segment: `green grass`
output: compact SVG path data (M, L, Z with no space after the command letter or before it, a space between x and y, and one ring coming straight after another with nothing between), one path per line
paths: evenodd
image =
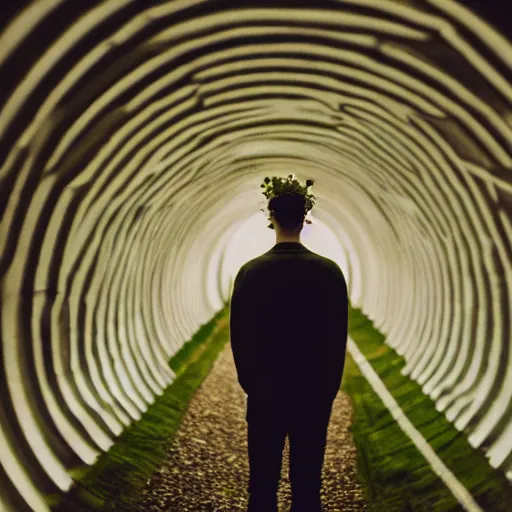
M391 512L414 511L459 511L458 503L439 478L435 474L409 438L401 430L383 403L360 372L352 358L347 354L342 387L350 396L354 410L354 417L351 429L357 449L357 458L358 476L364 488L366 498L371 510Z
M459 509L451 494L438 477L426 465L425 459L399 428L350 358L345 370L344 385L354 404L355 422L353 426L354 436L360 458L359 468L360 476L366 487L368 498L375 510L424 510L447 511ZM465 434L457 430L444 416L435 409L435 403L423 393L420 385L400 373L405 364L404 359L384 343L385 337L359 309L351 308L349 319L349 333L411 422L429 442L440 458L470 492L483 509L499 512L511 511L512 488L503 472L492 468L482 451L473 448L468 442Z
M48 501L53 505L52 510L61 512L68 511L79 512L129 510L130 506L137 501L140 491L150 476L159 468L172 441L190 400L209 372L217 357L229 338L228 310L224 308L210 321L199 329L190 341L185 344L169 363L176 374L175 380L155 401L144 414L142 418L125 429L108 452L103 453L92 467L79 468L72 474L76 484L64 497L48 496Z

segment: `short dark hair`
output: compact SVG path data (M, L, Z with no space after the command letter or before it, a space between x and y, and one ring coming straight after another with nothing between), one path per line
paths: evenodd
M295 231L301 228L306 214L305 207L305 198L303 195L290 193L271 198L268 204L268 209L282 228L287 231Z

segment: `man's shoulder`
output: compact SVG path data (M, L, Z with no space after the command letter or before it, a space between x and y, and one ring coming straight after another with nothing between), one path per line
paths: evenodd
M316 267L337 274L341 273L341 270L338 264L334 260L309 250L306 252L298 253L293 256L293 261L302 261L307 262L307 265ZM248 261L240 267L240 272L249 272L265 268L274 263L281 261L281 257L275 253L267 252Z

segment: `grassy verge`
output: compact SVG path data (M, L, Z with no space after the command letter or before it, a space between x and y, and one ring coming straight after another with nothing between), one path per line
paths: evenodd
M450 492L433 471L412 442L400 428L383 403L360 372L352 358L347 354L342 388L349 394L354 410L354 418L352 432L357 449L357 458L358 474L365 490L366 498L371 510L391 512L414 511L418 510L431 511L459 511L458 503Z
M397 511L420 510L450 511L460 509L450 492L430 468L421 454L398 426L369 384L360 373L354 362L349 358L345 371L344 386L353 401L355 417L353 428L354 439L358 449L360 476L366 488L368 499L374 510ZM483 509L499 512L511 511L512 489L503 472L492 468L482 451L474 449L468 442L464 433L460 432L436 409L433 401L422 393L421 386L399 372L405 364L404 359L384 343L385 338L359 309L351 309L349 323L349 333L411 422L422 434L446 465L469 491Z
M101 455L94 465L74 474L75 486L63 497L50 496L48 501L53 502L52 510L60 512L69 511L77 512L106 511L116 510L125 511L138 499L138 494L148 479L161 464L177 430L190 400L209 372L218 355L228 340L228 309L223 309L209 322L201 327L195 334L170 361L170 365L176 374L175 380L149 408L140 420L126 428L109 451Z

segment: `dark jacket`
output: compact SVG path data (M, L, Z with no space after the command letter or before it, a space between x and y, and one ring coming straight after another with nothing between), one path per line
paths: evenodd
M231 345L240 385L248 396L265 395L291 397L300 396L305 393L320 400L333 400L339 390L344 366L347 337L348 309L347 285L340 267L333 261L311 251L299 242L280 242L264 254L245 263L240 269L235 279L230 308L230 327Z

